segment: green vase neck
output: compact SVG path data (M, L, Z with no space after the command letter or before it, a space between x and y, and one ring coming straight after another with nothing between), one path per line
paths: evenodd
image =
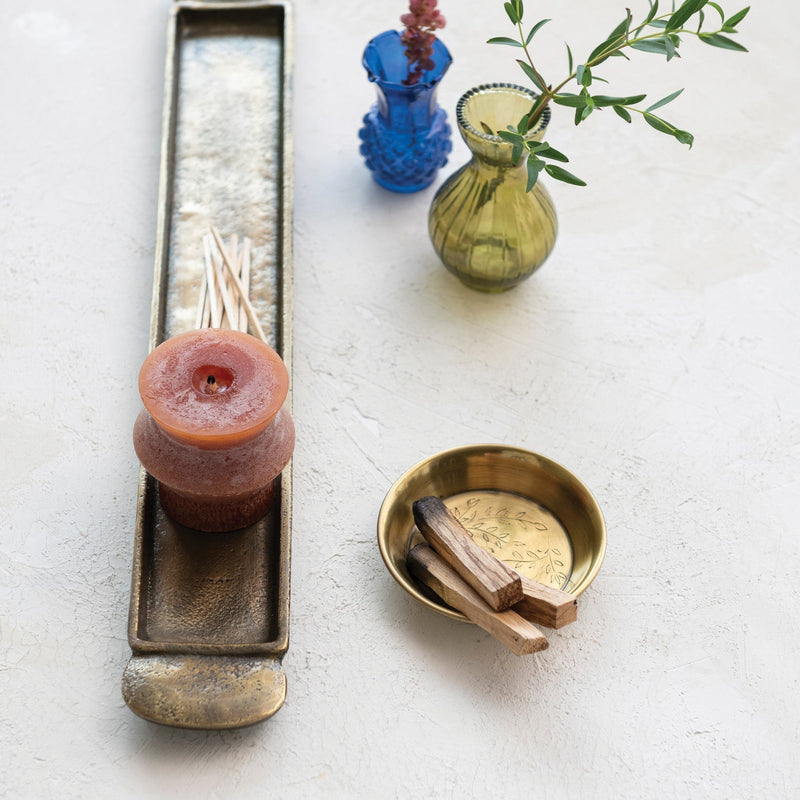
M523 87L504 83L494 83L476 87L463 95L457 104L457 120L461 135L481 168L505 171L513 167L512 156L512 146L495 133L499 130L506 130L509 125L515 127L521 118L530 111L537 98L535 93ZM546 108L534 127L525 135L527 141L541 141L550 119L550 109ZM524 160L516 168L524 170Z

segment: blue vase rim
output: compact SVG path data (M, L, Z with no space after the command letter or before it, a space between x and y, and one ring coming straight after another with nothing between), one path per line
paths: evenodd
M434 69L424 72L422 77L416 84L406 84L399 80L388 80L380 77L370 62L369 56L374 51L380 59L380 49L385 48L390 48L395 51L399 50L404 57L404 47L401 41L401 32L394 30L387 30L373 37L366 45L362 59L362 64L368 75L368 80L378 83L382 86L395 88L403 90L415 90L432 88L442 79L452 62L452 57L446 45L437 37L433 45Z
M498 144L505 144L511 147L510 143L496 134L488 134L484 131L476 128L466 119L465 108L470 99L476 95L490 93L496 90L509 89L528 96L533 103L540 95L529 88L512 83L504 82L493 82L479 85L465 92L457 102L456 111L457 122L460 127L482 140ZM528 140L534 138L547 128L551 118L551 110L549 106L544 109L535 127L528 131L524 138Z

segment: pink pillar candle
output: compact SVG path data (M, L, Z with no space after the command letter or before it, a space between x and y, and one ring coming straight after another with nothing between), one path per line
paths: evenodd
M266 513L273 499L274 480L292 456L295 438L294 426L289 410L283 407L288 391L288 373L282 359L270 347L250 335L231 330L203 329L173 336L152 351L143 364L139 378L139 390L145 407L134 425L134 448L144 468L159 482L159 496L165 512L178 523L203 531L229 531L254 523Z

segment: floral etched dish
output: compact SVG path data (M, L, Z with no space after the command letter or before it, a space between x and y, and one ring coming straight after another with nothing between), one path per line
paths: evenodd
M477 543L528 578L579 595L587 588L599 570L606 550L606 530L601 510L589 490L572 474L558 464L540 455L520 448L489 444L478 444L447 450L418 463L398 479L386 495L378 517L378 544L385 564L396 581L416 599L434 610L456 619L466 620L463 615L446 605L414 580L406 567L406 555L410 548L423 540L412 519L412 502L428 494L440 497Z

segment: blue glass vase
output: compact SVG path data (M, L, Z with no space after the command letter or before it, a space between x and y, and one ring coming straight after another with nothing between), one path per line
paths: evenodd
M360 150L377 183L392 191L406 193L418 191L432 184L439 169L447 163L447 156L452 149L451 132L444 110L436 104L436 87L453 61L445 45L438 38L434 43L432 57L433 69L422 71L414 83L407 83L410 73L408 59L398 31L386 31L373 38L366 47L362 62L370 81L375 82L378 99L363 119L363 126L359 132L361 141Z

